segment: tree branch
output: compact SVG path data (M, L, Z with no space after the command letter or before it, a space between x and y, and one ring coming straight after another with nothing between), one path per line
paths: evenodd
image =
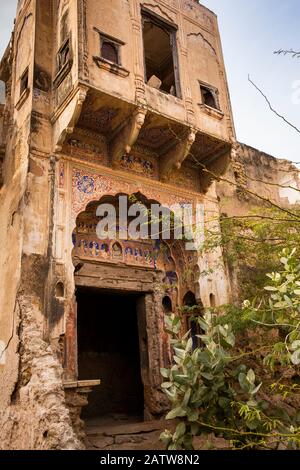
M275 53L273 54L282 55L292 55L292 58L300 58L300 52L295 51L291 49L289 50L285 50L281 49L273 52Z
M271 103L267 97L257 85L251 80L250 75L248 75L248 80L254 87L264 98L268 105L270 109L275 115L281 119L288 125L298 132L299 133L300 133L300 129L299 129L285 118L283 115L281 115L273 108Z

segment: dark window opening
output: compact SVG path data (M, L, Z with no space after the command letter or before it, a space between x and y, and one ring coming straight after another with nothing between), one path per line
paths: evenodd
M153 16L147 13L143 13L143 34L144 50L145 72L145 80L148 85L161 91L175 96L180 97L180 91L178 71L177 61L176 34L176 29Z
M29 81L28 74L28 69L26 69L26 70L21 77L20 82L20 95L22 95L28 88Z
M196 336L198 335L202 334L201 333L198 322L197 321L193 319L189 319L189 328L191 332L191 336L193 345L192 349L195 350L199 345L199 338Z
M93 29L99 34L100 42L100 57L103 61L107 61L121 67L122 66L121 61L121 46L123 46L126 44L124 42L116 38L110 36L100 31L96 28Z
M71 57L70 50L70 40L68 39L63 45L60 49L58 53L58 71L59 71L69 62Z
M58 298L64 298L64 284L62 282L58 282L55 287L55 296Z
M119 64L119 55L118 46L112 42L111 42L107 40L102 40L101 43L101 57L113 63L118 64Z
M69 15L69 11L67 10L63 15L60 25L60 41L61 43L67 38L68 34Z
M206 86L202 85L200 85L202 99L202 103L214 109L219 109L216 95L216 91Z
M200 340L198 336L204 333L203 332L200 327L198 320L197 322L197 317L202 315L203 311L203 307L202 303L197 302L195 295L190 291L186 293L183 299L183 311L186 316L186 324L187 330L190 330L193 346L193 350L194 350L201 345Z
M215 296L212 292L210 295L210 307L214 308L215 306L216 308L216 301Z
M141 365L140 342L138 326L138 318L137 307L140 297L133 294L112 293L93 288L81 287L76 290L77 306L78 346L78 380L84 380L101 379L101 384L93 389L88 398L88 405L82 409L82 418L87 420L94 418L113 418L117 416L131 416L139 420L143 419L144 404L143 389L141 374Z
M172 305L172 301L170 297L169 296L165 296L162 301L162 304L164 312L165 313L167 314L172 312L173 310Z

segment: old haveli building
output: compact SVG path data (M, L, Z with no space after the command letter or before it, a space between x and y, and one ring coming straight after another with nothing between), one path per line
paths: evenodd
M160 388L160 370L170 359L168 342L163 329L163 314L197 302L199 307L224 304L230 300L230 285L220 250L204 257L186 250L183 242L171 240L99 240L95 231L97 223L96 209L100 202L109 202L117 206L118 195L127 195L129 206L133 196L147 206L154 202L167 206L177 203L203 203L206 217L219 211L216 184L212 179L226 172L235 140L234 128L216 15L194 0L19 0L14 32L0 66L0 79L5 82L5 105L0 105L1 224L0 271L0 399L1 447L6 448L81 448L81 425L78 416L90 396L82 414L86 420L109 413L130 413L146 420L160 418L166 410L166 403Z

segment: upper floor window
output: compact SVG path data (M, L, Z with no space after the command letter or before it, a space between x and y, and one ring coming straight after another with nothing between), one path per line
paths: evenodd
M218 95L218 91L216 88L200 83L200 87L202 102L202 104L214 109L219 110Z
M29 68L27 67L21 76L19 80L19 98L15 106L19 110L22 106L28 97L29 95Z
M178 67L178 60L176 40L176 27L162 20L154 14L142 9L143 29L144 56L145 70L145 81L148 85L161 91L175 96L180 97L180 87Z
M63 44L60 49L59 49L57 58L58 62L58 71L59 71L68 63L69 63L71 57L70 48L70 39L67 39Z
M100 58L110 62L117 65L121 65L121 48L124 44L124 42L103 33L95 28L98 33L100 37Z
M72 67L73 61L73 56L70 35L61 45L57 53L56 63L57 61L56 70L56 74L53 83L54 88L58 87L66 77L70 71Z
M112 62L116 64L119 64L119 47L114 43L113 42L106 39L102 39L101 44L101 57Z
M92 58L99 67L122 77L126 77L130 74L128 70L122 66L121 54L121 50L125 43L120 40L110 36L102 32L96 28L93 29L98 33L100 39L100 53Z
M27 92L28 86L28 82L29 78L28 77L28 67L22 75L20 79L20 95L21 97L26 90Z

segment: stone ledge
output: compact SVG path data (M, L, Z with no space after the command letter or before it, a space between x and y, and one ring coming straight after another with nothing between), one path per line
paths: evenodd
M97 380L91 380L71 381L64 381L63 384L64 388L67 389L84 388L88 388L97 386L101 384L101 380L99 379Z
M211 117L216 118L214 119L222 120L224 116L224 113L221 111L217 109L211 107L205 104L201 103L198 104L201 110L202 110Z
M123 78L128 77L130 73L130 71L118 64L116 64L108 60L101 57L95 56L94 55L93 59L97 66L100 68L117 75Z

